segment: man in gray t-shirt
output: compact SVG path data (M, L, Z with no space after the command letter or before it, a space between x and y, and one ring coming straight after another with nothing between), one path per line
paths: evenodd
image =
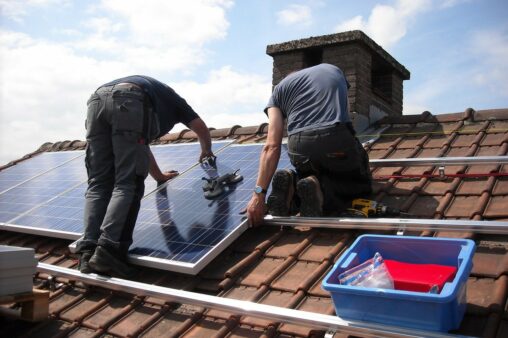
M347 90L347 82L342 71L338 67L328 64L321 64L316 66L304 69L290 74L274 88L272 95L264 111L268 115L268 109L272 107L278 107L288 122L287 131L289 136L298 132L317 129L333 125L337 123L346 123L350 122L348 111Z
M298 196L299 211L301 216L314 217L338 213L345 208L352 198L368 196L371 192L371 179L367 154L354 135L354 131L349 117L347 95L348 84L343 73L338 67L328 64L321 64L289 74L275 87L265 110L269 120L268 137L260 158L260 166L255 189L247 209L250 224L256 225L261 223L267 207L270 213L277 216L286 216L291 213L295 188ZM279 161L284 128L284 119L287 120L288 147L290 159L297 172L282 170L275 172ZM272 192L265 205L266 190L272 180Z

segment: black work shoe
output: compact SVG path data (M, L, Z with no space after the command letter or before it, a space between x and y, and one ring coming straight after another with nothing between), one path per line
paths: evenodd
M294 173L290 170L284 169L282 170L278 170L274 175L272 182L272 190L267 200L268 211L271 215L276 216L289 216L294 193Z
M301 201L300 208L300 216L305 217L318 217L322 216L323 212L323 196L318 179L314 176L310 176L305 178L298 181L297 186L297 193Z
M92 268L89 265L89 261L90 259L93 255L94 251L89 250L91 251L83 251L80 256L78 262L78 268L81 273L86 273L86 274L94 272Z
M89 266L94 270L99 273L108 275L113 277L117 277L127 279L132 278L137 274L137 270L129 265L126 261L120 259L106 249L100 246L98 246L89 261Z

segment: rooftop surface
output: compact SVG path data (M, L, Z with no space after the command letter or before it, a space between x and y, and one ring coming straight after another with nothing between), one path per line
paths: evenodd
M143 267L137 281L178 289L331 315L335 312L329 293L321 289L321 282L341 254L365 231L263 226L248 230L195 277ZM142 297L85 285L62 277L51 283L46 274L38 273L35 278L35 287L50 291L50 319L40 323L27 323L0 317L2 335L29 337L149 337L172 336L195 337L306 337L323 336L324 332L297 325L259 319L191 305L171 303L152 297ZM372 169L376 188L371 198L421 218L471 220L508 220L508 165L492 165L446 166L444 177L439 177L437 167L389 167ZM378 122L379 127L387 128L378 140L367 146L370 159L382 159L475 156L499 156L508 154L508 109L475 111L467 108L463 113L433 115L427 112L412 116L388 117ZM420 232L406 232L405 235L470 238L475 241L477 248L473 260L473 269L467 283L467 311L460 328L452 333L481 337L508 337L508 237L503 235L424 231ZM35 248L38 259L42 262L68 268L77 268L77 258L67 248L71 241L0 230L0 244ZM267 124L257 126L212 130L214 140L233 139L240 143L263 142L266 136ZM62 151L84 149L83 141L66 141L47 145L19 161L26 160L42 151ZM166 135L159 143L179 143L196 141L196 136L191 130ZM395 234L391 231L370 231L369 233ZM338 332L334 337L349 337ZM9 166L20 163L14 160Z

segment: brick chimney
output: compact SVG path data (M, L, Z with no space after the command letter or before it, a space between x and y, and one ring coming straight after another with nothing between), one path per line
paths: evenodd
M291 41L278 44L268 45L266 53L273 57L273 82L274 86L291 72L322 63L334 64L343 70L350 85L349 96L350 111L353 118L357 114L367 118L368 124L373 123L383 115L401 115L403 99L403 81L410 78L410 72L362 31L350 31L346 32Z

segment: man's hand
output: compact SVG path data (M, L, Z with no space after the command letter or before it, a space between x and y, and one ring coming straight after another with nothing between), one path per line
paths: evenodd
M251 226L257 226L261 224L267 211L267 207L264 200L264 195L260 194L253 194L253 195L247 207L248 221Z
M179 173L178 171L170 170L172 171L160 172L162 173L155 178L155 177L153 178L160 184L165 182L179 175Z
M199 163L202 163L204 159L208 158L212 158L215 157L215 156L211 150L207 150L209 151L202 151L199 157Z

